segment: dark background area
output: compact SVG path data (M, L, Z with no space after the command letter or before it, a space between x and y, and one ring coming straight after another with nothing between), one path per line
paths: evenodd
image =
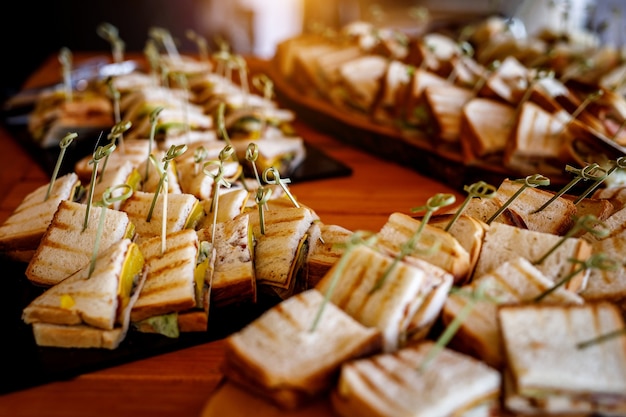
M186 38L185 31L191 28L199 33L200 22L196 13L202 0L116 0L102 1L80 0L65 0L43 1L17 0L12 2L2 14L1 32L3 49L1 94L3 101L19 90L24 81L43 61L52 55L57 55L62 47L66 47L73 51L111 51L111 45L97 34L96 29L100 23L107 22L118 28L120 37L126 44L126 51L142 51L148 38L149 29L154 26L167 28L177 40L181 40L179 48L182 52L188 50L197 50L196 44Z

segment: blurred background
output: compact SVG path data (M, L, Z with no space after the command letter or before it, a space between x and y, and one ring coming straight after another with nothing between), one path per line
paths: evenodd
M544 26L562 24L565 15L569 25L589 28L599 33L604 42L624 46L626 19L622 12L625 8L625 0L435 0L161 0L59 0L43 1L22 0L12 3L8 12L3 13L2 35L5 54L1 91L3 101L18 91L26 78L48 57L66 47L73 51L111 51L110 44L97 34L96 27L104 21L115 26L128 51L143 51L150 27L159 27L169 30L175 39L180 52L196 52L198 46L185 35L189 29L206 38L212 51L216 49L215 39L220 36L229 43L233 52L270 58L278 42L306 30L314 25L338 28L354 20L368 20L410 31L415 22L406 11L413 7L425 7L434 18L445 20L469 20L492 14L520 17L529 33Z

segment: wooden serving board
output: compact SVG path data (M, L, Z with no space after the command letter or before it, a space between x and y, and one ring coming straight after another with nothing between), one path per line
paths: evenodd
M286 411L281 409L259 397L253 395L241 389L232 383L225 380L220 386L211 396L207 402L202 412L201 417L247 417L251 416L260 417L334 417L337 415L332 411L332 407L328 398L323 398L304 407L291 411Z
M413 169L422 174L438 180L458 190L463 190L464 186L481 180L497 186L506 178L512 179L523 178L527 175L512 170L506 167L496 158L468 163L457 145L433 140L424 131L404 129L395 126L376 123L369 115L347 108L338 107L324 99L299 91L273 67L271 61L265 64L264 70L273 80L277 97L281 104L295 111L299 118L323 132L332 135L337 139L385 159ZM558 190L570 181L572 177L564 170L561 176L551 175L549 189ZM608 154L616 157L624 154L624 148L614 145L601 144Z

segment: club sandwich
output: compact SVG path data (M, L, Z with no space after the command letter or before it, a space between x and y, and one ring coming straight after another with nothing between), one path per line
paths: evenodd
M90 261L73 274L46 290L27 305L22 312L22 320L27 324L32 325L36 345L66 348L91 348L116 349L125 338L129 329L130 313L145 281L146 273L144 258L137 245L127 238L118 241L99 254L92 270Z

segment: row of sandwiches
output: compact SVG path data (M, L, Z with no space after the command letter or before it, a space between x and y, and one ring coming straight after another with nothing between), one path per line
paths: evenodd
M626 268L623 259L626 192L623 186L600 189L577 206L567 194L559 196L541 212L534 212L556 194L539 188L526 188L498 217L491 218L520 188L521 183L506 179L497 188L494 198L473 198L452 224L456 208L427 217L394 212L377 233L354 232L344 240L331 268L312 286L284 300L240 330L227 337L223 368L227 396L242 390L279 409L294 412L326 400L337 416L523 416L626 416ZM612 268L579 268L586 260L607 255ZM600 220L591 230L577 231L577 219L588 215ZM606 233L595 233L595 227L606 228Z
M256 143L258 150L257 164L260 170L273 166L286 176L301 164L307 154L302 138L297 135L292 126L295 115L291 110L281 108L274 99L271 79L263 74L249 74L246 61L238 55L223 51L228 57L228 70L221 69L215 59L202 59L189 55L154 52L150 54L147 47L144 60L123 62L135 64L130 69L107 77L90 80L79 90L73 89L69 96L64 85L42 92L37 98L29 115L27 129L34 141L44 148L54 148L66 132L73 131L95 142L98 135L120 122L128 125L118 139L120 143L128 141L128 153L141 153L141 158L146 158L148 145L165 152L174 144L202 145L218 153L226 142L231 142L240 159L245 159L247 147L252 140ZM75 170L86 182L89 178L88 155Z
M531 175L538 172L555 177L562 174L561 167L567 164L578 166L599 161L601 156L611 160L625 151L626 131L621 126L626 118L626 101L616 88L623 88L624 65L616 57L612 66L600 59L600 52L591 56L598 48L588 50L567 40L542 41L544 54L537 53L534 60L512 48L503 47L497 55L484 52L489 39L498 39L501 45L511 37L504 19L491 18L466 28L458 35L431 32L409 36L398 31L363 22L351 22L332 36L316 33L305 33L285 40L278 46L272 62L275 73L285 80L283 86L352 118L360 126L386 126L396 135L468 165L479 164L503 166L511 175ZM559 66L566 62L579 66L584 59L596 72L614 70L621 74L622 85L594 78L592 83L582 70L570 75L570 70ZM546 61L536 62L542 55Z
M171 192L157 194L136 189L116 208L99 204L89 206L85 196L78 198L73 191L81 183L73 172L55 180L49 199L43 199L49 185L42 186L27 196L0 228L0 245L3 257L25 264L25 278L42 293L24 309L23 320L33 325L36 343L42 346L116 348L124 339L129 328L143 332L159 333L169 337L178 337L181 332L207 332L210 307L214 312L228 306L252 307L259 301L275 303L308 286L329 268L336 250L332 244L350 233L344 228L324 225L312 209L294 204L275 186L274 197L265 202L262 221L258 205L250 198L257 190L246 190L240 183L215 196L217 203L215 211L211 212L212 198L201 200L191 194Z
M107 86L120 93L118 103L104 93L102 80L95 80L88 90L91 96L109 100L110 108L120 107L125 120L110 128L109 145L99 146L94 153L75 162L74 170L29 193L0 227L0 252L4 258L24 264L26 280L42 293L23 309L23 322L33 326L36 343L43 346L116 349L130 330L178 337L181 332L206 332L210 308L256 304L262 296L274 303L308 286L307 281L322 275L329 266L334 236L349 233L339 226L325 227L312 209L299 205L287 191L288 173L304 159L304 143L291 130L292 113L279 108L270 95L261 96L248 91L229 75L211 71L212 66L192 58L160 56L162 66L172 73L168 87L155 82L155 73L135 71L110 78ZM64 112L42 97L34 113L44 108L51 111L49 121ZM96 164L96 155L103 147L112 151ZM261 188L266 196L259 204L255 198ZM177 149L184 150L172 159L168 152ZM220 135L217 131L217 121L225 123ZM158 120L153 119L157 107L162 109ZM126 127L121 136L117 129L124 123ZM190 115L201 106L203 114ZM206 122L202 129L193 120ZM92 121L86 110L84 122ZM122 188L131 191L122 198ZM33 123L41 114L32 114ZM184 80L172 74L185 74Z

